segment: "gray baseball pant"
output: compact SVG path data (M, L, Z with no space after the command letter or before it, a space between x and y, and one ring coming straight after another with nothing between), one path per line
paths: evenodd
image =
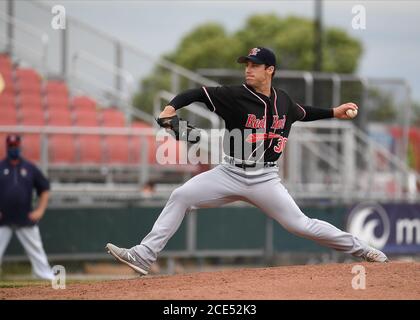
M242 169L230 164L223 163L208 171L197 175L178 188L173 191L166 205L154 225L151 231L134 250L144 262L145 266L149 266L156 261L157 256L180 226L185 215L190 209L216 207L239 200L245 201L257 207L279 223L287 230L294 234L314 241L324 246L356 256L360 256L368 249L364 243L351 234L347 233L324 221L307 217L299 208L286 189L281 183L278 173L278 167L266 168L250 171Z

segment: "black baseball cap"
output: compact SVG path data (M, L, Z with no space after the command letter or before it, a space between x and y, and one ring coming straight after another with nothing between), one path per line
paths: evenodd
M247 56L242 56L237 59L238 64L239 63L245 63L249 61L251 61L258 64L263 64L276 67L276 58L274 53L270 49L263 47L255 47L250 50Z
M19 135L13 134L11 134L6 137L6 143L7 147L16 147L20 146L21 142L21 137Z

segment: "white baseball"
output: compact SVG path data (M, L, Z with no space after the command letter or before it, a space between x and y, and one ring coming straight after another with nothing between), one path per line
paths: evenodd
M352 118L356 117L358 112L357 111L357 110L352 109L348 109L346 112L347 116L351 118Z

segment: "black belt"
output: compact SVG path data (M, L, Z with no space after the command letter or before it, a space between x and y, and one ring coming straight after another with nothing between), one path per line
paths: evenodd
M266 168L269 167L273 167L277 166L277 162L258 162L246 163L245 160L241 160L241 162L231 157L225 156L224 158L226 162L227 162L230 164L243 169L249 168L262 167Z

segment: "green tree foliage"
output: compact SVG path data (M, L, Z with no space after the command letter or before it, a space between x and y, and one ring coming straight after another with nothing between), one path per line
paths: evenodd
M413 102L412 107L413 117L413 121L412 125L418 127L420 127L420 102L416 101L418 102Z
M294 16L282 18L274 14L262 14L252 16L247 20L243 28L232 34L228 34L221 24L207 23L199 26L183 37L176 49L165 56L166 59L191 70L202 68L223 68L236 69L243 68L236 61L237 57L247 53L250 48L257 46L265 46L274 50L278 58L278 68L292 70L312 70L315 57L313 50L314 44L313 30L314 24L312 20ZM326 28L324 32L323 61L323 71L345 73L353 73L357 68L358 62L362 52L362 47L359 41L349 36L345 31L335 28ZM160 90L170 90L171 81L169 72L156 66L151 75L142 80L140 92L135 96L134 101L135 106L151 113L153 98L156 92ZM182 81L181 89L188 89L188 82Z
M368 93L369 94L368 115L368 120L376 122L383 122L388 123L395 122L397 117L397 111L396 113L397 108L392 94L380 89L371 88Z

